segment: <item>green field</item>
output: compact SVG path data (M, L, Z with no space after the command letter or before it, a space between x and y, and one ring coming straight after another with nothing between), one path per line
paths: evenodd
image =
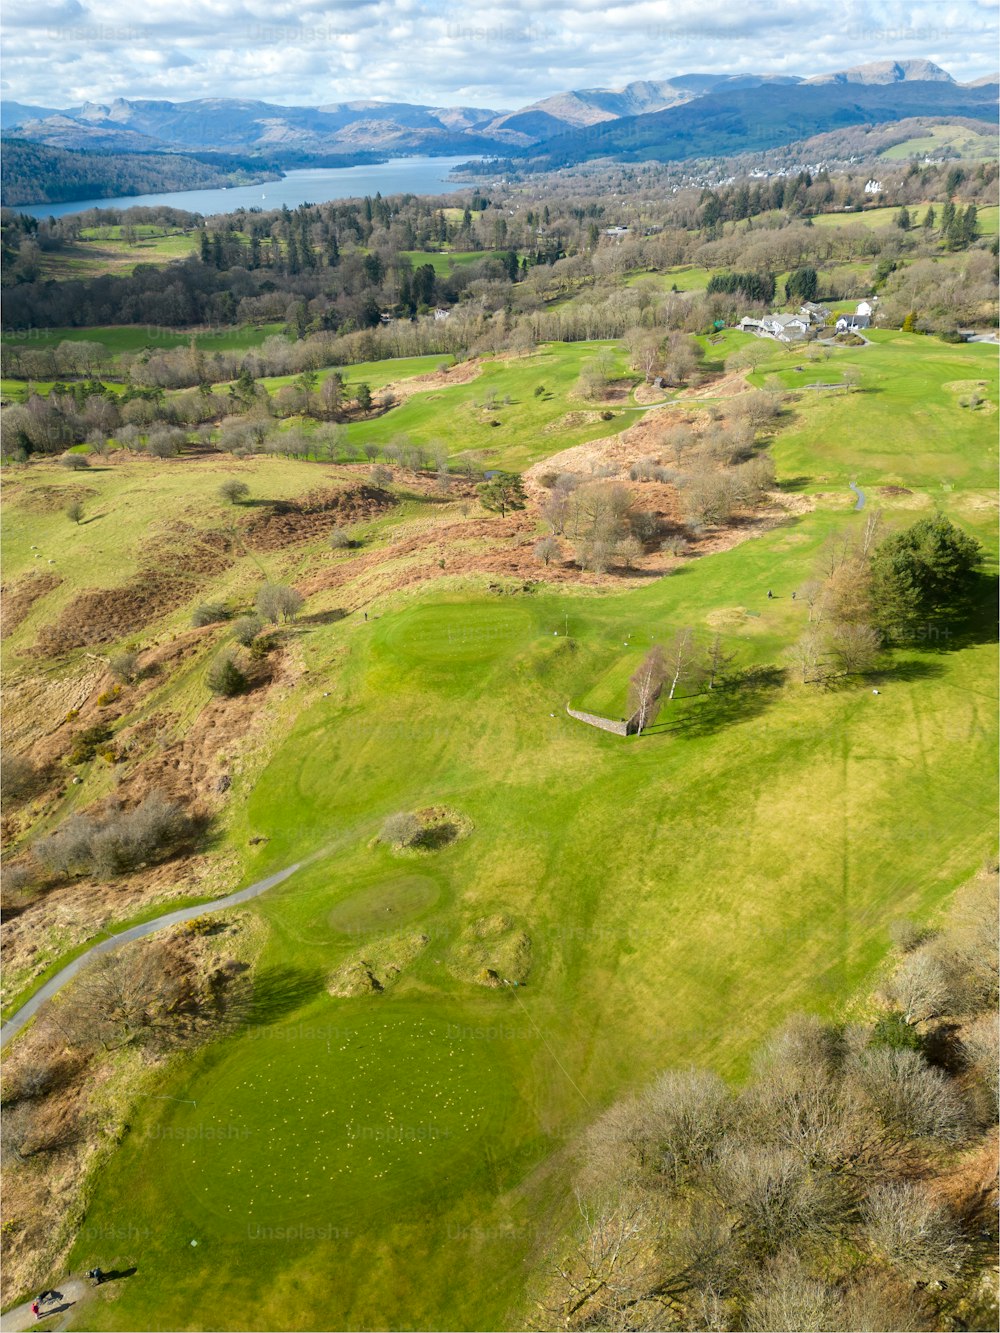
M773 450L782 484L814 505L764 535L633 591L491 596L478 580L380 594L369 617L303 627L297 638L310 674L287 705L281 743L258 781L235 777L227 843L240 851L245 882L314 853L317 859L252 905L268 934L254 982L254 1019L243 1033L181 1060L134 1113L125 1143L96 1181L71 1268L139 1266L113 1302L88 1307L86 1328L189 1327L524 1327L518 1293L568 1189L560 1152L605 1104L662 1068L704 1063L739 1078L763 1033L796 1007L831 1014L869 985L896 916L927 917L990 851L994 783L995 649L988 633L961 646L931 641L899 651L874 692L864 681L822 692L787 683L673 701L645 737L624 742L567 718L567 699L620 715L628 675L645 646L681 625L724 632L744 666L776 664L804 627L808 609L790 595L811 574L825 539L861 528L846 481L856 480L893 521L907 522L937 503L986 543L995 575L996 358L988 347L954 347L914 335L876 333L875 346L834 353L818 370L860 369L859 391L796 395ZM84 478L117 530L12 510L4 532L10 576L29 565L34 542L86 587L85 554L140 550L153 508L168 514L183 496L189 523L210 520L220 468L149 463L146 475L109 469ZM574 435L544 436L530 388L538 380L562 394L594 347L570 345L487 366L479 380L411 400L369 427L442 438L454 453L470 447L471 397L505 385L522 411L503 461L541 456ZM480 987L455 968L456 946L474 922L500 913L532 939L532 969L519 989ZM445 805L471 821L470 835L434 853L395 854L372 840L389 813ZM427 939L384 994L334 999L325 988L331 972L357 955L383 957L416 931ZM256 495L304 490L329 469L261 460L241 466ZM308 572L331 555L315 549L268 557L266 573ZM255 575L244 561L217 580L212 596L246 596ZM786 385L796 355L778 348L755 378ZM71 592L59 587L15 636L12 652ZM956 406L961 384L983 381L986 404L974 413ZM195 707L195 676L178 681L173 710ZM710 354L721 358L747 340L731 330ZM890 483L912 494L880 496Z
M446 276L453 268L467 266L494 257L496 252L492 251L401 251L401 256L410 260L414 269L430 263L438 276Z
M995 131L975 129L967 125L943 125L931 126L927 133L907 140L882 151L880 156L891 161L905 160L911 157L938 156L943 148L954 150L964 160L996 159L998 150Z
M660 272L646 271L630 274L625 280L625 285L633 286L648 282L664 291L676 290L681 292L696 291L704 291L711 276L711 271L705 268L692 265L680 265Z
M855 480L891 522L906 523L938 506L983 541L995 576L996 349L875 330L872 343L814 362L778 345L752 382L791 391L858 371L856 390L793 392L773 448L781 485L806 503L768 533L632 590L490 594L485 577L380 589L361 616L300 625L293 635L308 674L274 704L279 742L260 778L236 772L221 840L245 883L311 855L316 859L247 908L267 929L247 1028L174 1063L134 1111L125 1141L95 1181L69 1267L138 1268L112 1301L91 1303L75 1325L88 1328L522 1328L534 1313L517 1302L570 1198L566 1148L604 1106L660 1069L699 1063L740 1079L764 1033L796 1008L832 1015L869 987L895 917L927 918L989 853L995 785L996 648L988 631L960 644L933 637L898 652L880 678L819 691L776 676L739 691L680 695L644 737L622 741L568 718L567 701L616 717L624 713L628 678L647 646L683 625L723 634L744 667L781 667L809 612L790 595L812 574L825 542L863 527L846 482ZM280 499L359 474L297 461L141 460L73 475L45 464L8 473L4 532L5 581L52 564L62 579L2 644L7 670L21 668L38 631L83 588L123 583L179 516L194 529L228 525L240 516L215 494L222 477L239 474L255 499ZM384 416L348 428L353 443L400 436L515 467L624 426L634 413L603 421L572 394L583 363L608 344L549 344L527 357L486 361L475 380L416 394ZM531 970L518 989L481 987L455 961L472 925L501 914L531 938ZM302 579L346 559L321 543L239 558L197 595L245 606L261 578ZM374 839L386 815L435 805L464 815L470 834L433 853L394 853ZM349 959L395 957L416 932L425 937L385 993L335 998L328 978ZM141 707L184 724L204 705L204 659L193 658ZM394 383L442 364L435 356L346 367L348 382ZM367 551L434 515L434 505L410 499L369 528ZM95 763L60 806L58 818L113 791L114 772ZM753 340L730 329L704 349L710 369ZM86 487L84 523L68 522L58 493ZM188 606L155 622L159 642L188 625ZM344 589L333 585L306 606L319 614L344 605ZM73 952L56 936L38 941L46 960ZM974 386L985 401L974 412L958 405ZM7 1004L26 979L8 976Z
M860 224L872 228L893 225L899 207L877 207L858 212L827 213L812 215L812 224L818 226L843 226ZM980 235L997 234L1000 208L994 206L977 208L977 221ZM929 205L911 205L908 209L913 227L921 224ZM934 207L936 215L940 218L940 205Z

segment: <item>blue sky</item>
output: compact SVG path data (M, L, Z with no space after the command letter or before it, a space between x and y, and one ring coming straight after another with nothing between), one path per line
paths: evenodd
M183 99L210 96L240 97L311 106L360 98L509 109L573 88L620 86L634 79L661 79L689 71L823 73L874 60L928 57L963 81L995 72L999 0L634 0L467 0L449 5L436 0L147 0L129 5L119 0L6 0L3 12L3 97L49 106L108 101L117 96Z

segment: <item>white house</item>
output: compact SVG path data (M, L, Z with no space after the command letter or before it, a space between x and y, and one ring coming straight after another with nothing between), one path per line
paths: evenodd
M880 180L870 179L866 184L864 188L865 193L869 195L876 195L882 192L882 183Z
M874 302L878 299L874 297L872 302L864 300L857 305L856 312L857 316L868 316L870 319L874 313Z
M439 307L434 310L434 320L437 322L446 321L450 316L450 310Z
M855 332L867 328L871 325L874 314L874 308L878 298L874 296L871 301L863 300L858 303L855 313L841 316L837 321L836 326L837 332Z
M767 315L758 320L750 317L743 317L738 326L741 331L753 333L757 337L765 337L784 342L793 342L805 337L810 327L809 316L799 315Z

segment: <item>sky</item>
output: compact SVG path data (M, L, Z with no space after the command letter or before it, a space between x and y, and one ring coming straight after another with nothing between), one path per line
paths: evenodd
M200 0L4 0L2 97L51 108L131 98L243 97L299 106L365 99L510 110L567 89L618 87L635 79L663 79L686 72L822 73L878 59L929 58L963 81L995 73L999 0L607 0Z

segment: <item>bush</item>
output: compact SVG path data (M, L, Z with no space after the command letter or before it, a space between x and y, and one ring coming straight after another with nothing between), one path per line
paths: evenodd
M206 682L213 693L225 697L231 697L242 693L246 688L248 683L247 678L230 653L222 653L212 663L206 675Z
M224 500L234 505L246 499L249 494L249 486L245 483L234 478L230 478L223 482L218 489L219 496Z
M202 627L228 620L230 616L229 610L221 604L205 603L196 607L192 614L191 622L194 627Z
M67 762L71 765L76 766L87 762L93 759L99 748L112 737L112 732L109 725L101 723L90 727L76 734L67 757Z
M70 470L84 470L90 467L89 461L85 455L77 453L67 452L60 457L59 461L61 466Z
M345 527L337 526L332 531L330 537L330 543L333 548L338 549L347 549L352 548L355 544Z
M891 1011L880 1016L874 1024L870 1039L870 1046L877 1048L881 1047L895 1050L910 1049L918 1052L923 1044L920 1036L899 1011Z
M393 477L391 469L382 465L376 465L370 470L369 477L369 483L373 486L379 488L383 488L391 484Z
M246 615L239 618L234 624L234 636L241 645L248 648L252 646L264 623L258 615Z
M102 817L74 815L36 848L38 856L49 869L57 873L90 873L111 877L132 871L169 855L190 832L193 825L180 806L154 791L148 794L140 805L128 812L113 810Z
M121 689L120 685L115 685L112 689L103 692L97 696L97 704L101 707L105 707L119 698L121 694Z
M126 684L134 683L140 673L138 653L131 651L126 651L112 657L109 662L109 668L113 676L119 681Z
M554 537L548 536L538 541L534 547L534 556L547 566L551 560L559 558L560 552L560 544Z
M400 812L387 818L382 827L380 835L380 841L399 847L408 847L413 845L420 837L424 831L422 822L415 814L408 812Z
M271 623L278 623L279 619L293 620L303 605L303 598L295 589L287 585L275 584L265 584L259 589L255 601L256 609L265 620Z

